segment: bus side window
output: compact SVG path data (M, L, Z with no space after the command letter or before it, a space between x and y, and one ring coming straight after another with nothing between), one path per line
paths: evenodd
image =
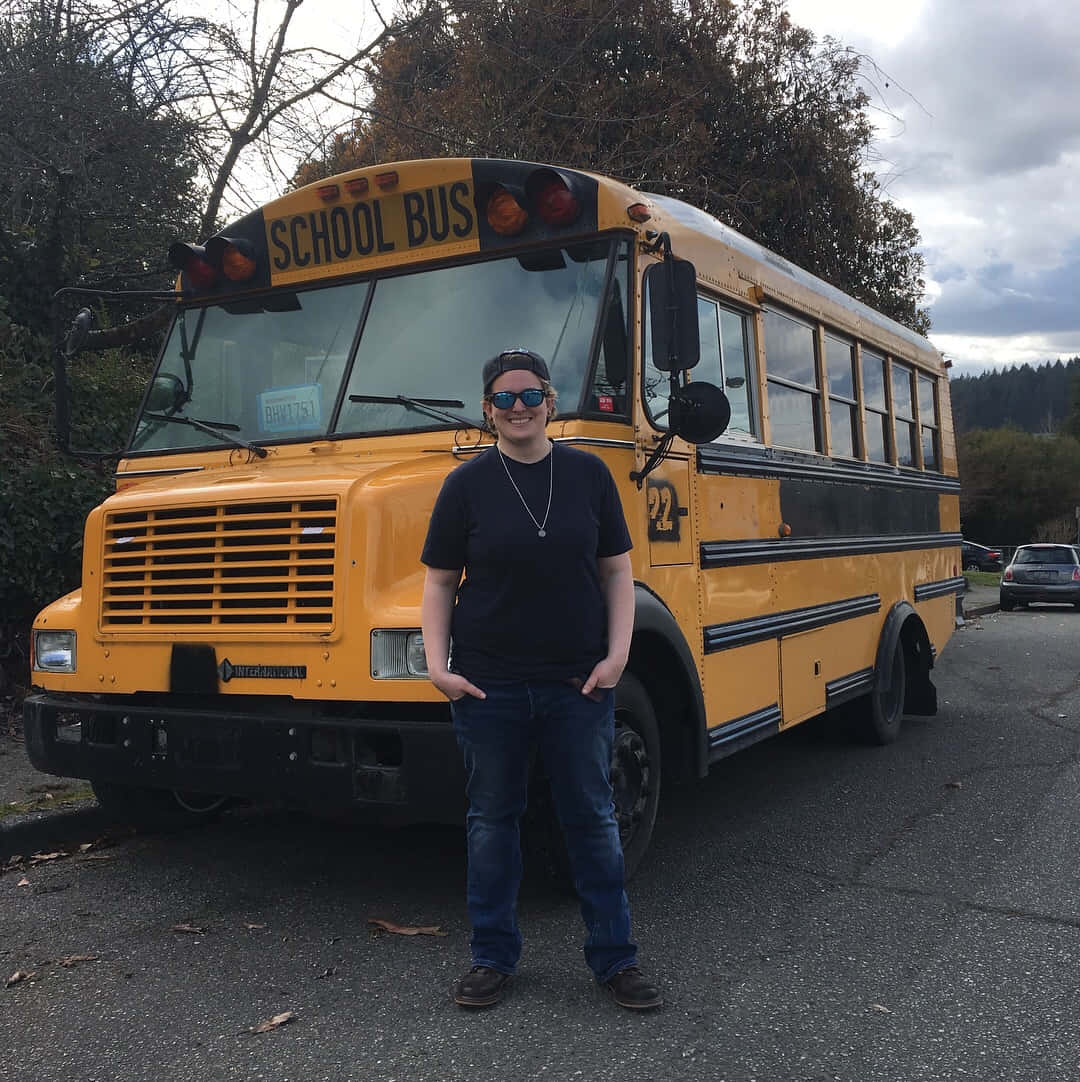
M723 369L723 381L720 385L727 396L731 407L731 418L726 431L728 435L739 434L757 438L758 434L753 395L756 379L752 378L749 316L720 305L718 309Z
M722 389L728 397L731 407L731 421L725 433L757 437L756 413L753 406L748 317L705 296L699 295L697 301L700 343L700 361L689 373L690 382L708 382ZM665 427L670 386L668 373L657 370L653 364L649 320L645 319L644 346L645 357L643 386L646 405L653 421L660 427Z
M642 393L647 413L654 424L660 428L666 428L670 385L669 373L658 370L654 363L651 336L651 325L649 300L647 292L642 304L643 320L643 356Z
M921 427L923 469L928 470L939 470L937 404L935 383L933 379L920 373L917 378L920 428Z
M890 460L889 419L885 388L885 357L863 347L862 352L862 374L867 460L887 464Z
M781 446L812 452L822 452L821 391L818 385L814 328L806 323L774 310L766 310L764 315L767 386L772 442Z

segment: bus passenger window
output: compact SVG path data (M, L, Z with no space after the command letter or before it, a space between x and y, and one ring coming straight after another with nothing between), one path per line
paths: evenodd
M938 443L938 428L936 404L936 387L933 379L920 374L917 378L919 415L919 422L921 430L922 454L923 469L940 470L937 451Z
M897 464L901 466L916 467L918 462L918 443L914 411L912 387L913 373L911 368L894 361L892 365L892 384L895 444L897 451Z
M718 305L711 300L699 295L697 300L700 346L700 357L698 365L690 371L690 380L695 381L706 381L720 387L723 387L723 369L719 328Z
M723 370L722 388L727 396L731 407L731 417L727 430L727 434L741 434L756 437L758 432L756 421L756 412L753 408L753 389L757 384L751 377L748 316L721 306L719 310L719 316Z
M822 451L820 401L815 354L815 331L812 327L776 311L767 310L764 314L766 369L772 442L776 445L808 451Z
M884 371L885 361L884 357L864 348L862 354L863 395L866 427L867 457L869 461L885 463L889 461L889 423L885 391Z
M859 439L858 408L855 375L855 352L854 345L829 333L825 333L826 373L828 392L828 406L830 414L832 447L831 452L834 457L858 458Z

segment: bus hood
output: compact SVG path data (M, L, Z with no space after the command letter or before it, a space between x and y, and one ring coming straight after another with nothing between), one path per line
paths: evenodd
M86 558L95 561L99 589L98 629L102 634L145 635L227 634L338 637L346 605L351 617L367 610L389 625L417 619L424 572L419 558L431 510L444 477L457 462L450 453L430 453L403 459L368 459L254 464L241 468L162 477L124 489L108 499L87 522Z

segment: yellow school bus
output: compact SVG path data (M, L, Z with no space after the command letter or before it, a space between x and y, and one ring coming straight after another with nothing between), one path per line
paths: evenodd
M526 346L547 358L559 397L550 437L597 453L616 477L632 539L637 598L632 655L617 694L613 787L629 868L638 864L651 836L661 785L704 775L716 759L815 716L844 706L879 743L895 739L903 714L936 711L931 668L955 626L955 596L962 588L956 459L944 362L928 342L689 205L581 171L516 161L460 159L404 162L352 171L286 194L199 245L176 243L168 256L179 270L171 326L115 476L117 490L86 519L81 588L43 609L33 626L32 691L24 705L27 752L40 770L91 780L101 803L144 824L207 815L230 797L268 798L415 820L461 821L463 781L446 703L427 680L420 629L421 547L434 499L448 471L492 442L481 426L481 363L506 347Z

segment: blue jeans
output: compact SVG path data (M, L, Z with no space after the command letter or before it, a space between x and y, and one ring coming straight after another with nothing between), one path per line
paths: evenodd
M451 704L455 731L464 756L469 806L467 821L468 857L467 904L472 930L472 963L512 974L518 962L523 942L514 911L522 872L519 821L526 808L531 743L537 743L551 784L554 805L564 836L587 934L584 950L587 963L601 982L636 962L636 946L631 939L629 907L625 891L623 854L612 799L610 767L614 728L614 694L610 690L596 703L569 685L548 681L485 686L486 700L467 696Z

